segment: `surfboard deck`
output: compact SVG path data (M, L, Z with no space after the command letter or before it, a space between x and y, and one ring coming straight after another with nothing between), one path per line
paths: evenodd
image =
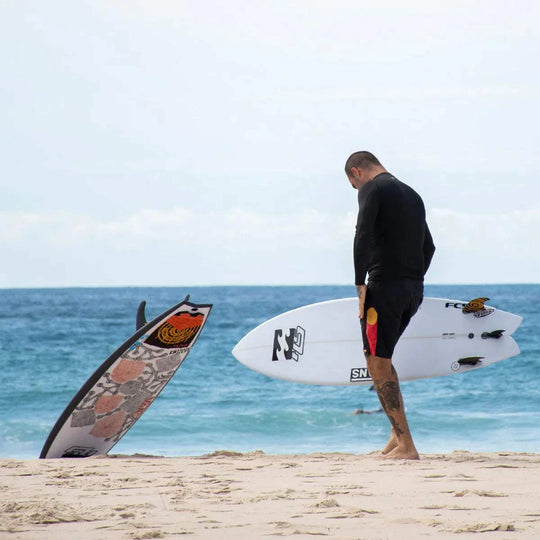
M232 351L237 360L249 368L270 377L299 383L323 385L352 385L372 383L366 364L358 315L358 298L346 298L313 304L289 311L262 323L243 337ZM522 317L491 307L458 300L426 297L396 346L392 360L401 381L449 375L477 369L519 354L519 348L512 335L521 323Z
M139 306L136 321L137 331L110 356L104 362L80 389L61 415L49 435L39 458L86 457L107 453L128 431L157 397L183 362L199 336L213 305L189 303L189 296L147 324L144 313L145 302Z

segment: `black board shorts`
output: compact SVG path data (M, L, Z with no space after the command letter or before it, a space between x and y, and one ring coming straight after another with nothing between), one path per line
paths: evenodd
M380 281L368 281L366 299L364 309L364 317L361 321L362 332L365 354L385 358L392 358L395 346L404 331L421 304L423 299L423 282L404 279L397 281L388 282Z

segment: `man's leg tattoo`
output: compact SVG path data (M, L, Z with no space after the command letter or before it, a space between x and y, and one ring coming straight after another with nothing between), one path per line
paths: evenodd
M401 404L399 384L397 380L397 375L393 366L392 367L392 374L396 377L395 381L391 381L373 380L381 404L389 419L395 431L398 436L403 435L403 431L399 426L392 412L401 410Z

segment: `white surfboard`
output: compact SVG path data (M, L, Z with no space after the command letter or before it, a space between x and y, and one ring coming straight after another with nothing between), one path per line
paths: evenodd
M239 341L232 351L237 360L249 368L268 376L293 382L322 385L342 385L371 384L371 378L367 370L358 315L358 298L345 298L305 306L282 314L263 323L251 331ZM396 346L393 357L393 362L400 380L412 380L460 373L483 367L519 354L519 347L511 336L523 321L519 316L484 305L485 298L469 302L456 300L426 297Z

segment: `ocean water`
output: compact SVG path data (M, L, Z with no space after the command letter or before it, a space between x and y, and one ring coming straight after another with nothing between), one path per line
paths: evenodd
M353 452L364 453L383 446L390 428L384 414L352 415L355 408L379 409L377 395L366 386L334 387L302 385L272 379L251 371L237 362L230 351L240 338L259 323L282 312L311 303L355 295L354 287L336 286L283 287L211 287L0 290L0 367L2 378L0 393L0 458L36 458L56 420L84 382L107 357L134 332L136 308L141 300L146 300L148 321L189 294L193 303L214 303L209 320L193 350L163 392L111 452L123 454L142 453L170 456L199 455L221 449L240 451L262 450L267 453ZM490 297L490 305L521 315L525 319L515 335L522 355L476 371L445 377L401 383L409 422L420 453L449 452L453 450L540 452L540 285L426 286L425 295L468 300L480 296Z

